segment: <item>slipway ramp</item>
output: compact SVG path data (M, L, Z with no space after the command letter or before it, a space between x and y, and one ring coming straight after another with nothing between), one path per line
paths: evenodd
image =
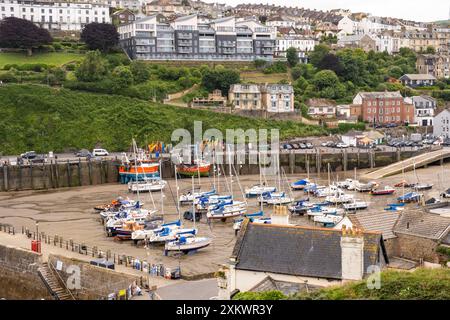
M435 151L428 152L414 157L401 161L365 174L361 178L365 180L376 180L385 177L390 176L401 173L403 169L405 172L413 170L415 166L415 168L419 168L435 162L442 161L450 157L450 148L442 148L442 149Z

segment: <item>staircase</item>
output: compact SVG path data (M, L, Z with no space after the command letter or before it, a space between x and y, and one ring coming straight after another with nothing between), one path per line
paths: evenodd
M48 290L54 298L56 300L75 300L75 298L67 288L61 286L51 267L47 263L43 263L41 267L38 269L38 273Z

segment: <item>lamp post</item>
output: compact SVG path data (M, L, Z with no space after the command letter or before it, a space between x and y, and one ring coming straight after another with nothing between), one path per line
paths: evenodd
M40 223L36 222L36 240L39 240L39 224Z

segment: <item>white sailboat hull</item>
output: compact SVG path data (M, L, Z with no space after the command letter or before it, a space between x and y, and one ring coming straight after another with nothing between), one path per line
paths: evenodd
M137 182L133 181L128 183L128 188L129 192L137 193L138 192L155 192L160 191L164 189L167 183L166 181L162 180L161 180L157 182L140 182L142 181Z
M188 251L197 250L203 248L204 248L210 245L212 241L210 238L202 237L195 237L191 238L187 238L185 243L180 243L177 241L171 242L167 242L165 245L165 250L168 251Z

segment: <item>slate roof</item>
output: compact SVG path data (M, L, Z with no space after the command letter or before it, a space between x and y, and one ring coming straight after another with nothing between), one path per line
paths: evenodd
M265 292L275 290L281 291L283 294L288 295L297 293L302 291L309 290L309 291L314 290L321 287L303 283L297 283L285 281L276 280L269 276L267 276L261 281L248 291L255 292Z
M433 76L429 74L405 74L399 79L401 80L407 78L411 80L435 80L437 79Z
M450 218L431 213L421 210L409 210L402 213L394 228L394 234L405 234L436 240L440 240L447 236L450 229Z
M396 237L393 231L394 226L398 219L400 215L395 212L383 211L381 212L360 213L354 214L354 219L356 219L363 230L368 231L376 231L381 232L385 240L394 238Z
M245 219L237 239L232 255L236 262L236 269L266 272L299 276L305 276L332 279L342 279L341 252L341 231L332 229L266 224L254 224ZM384 256L384 261L388 261L381 233L371 232L364 232L364 271L370 265L380 264L380 257Z
M398 91L394 92L359 92L358 94L364 99L376 99L395 98L403 98L400 92Z

